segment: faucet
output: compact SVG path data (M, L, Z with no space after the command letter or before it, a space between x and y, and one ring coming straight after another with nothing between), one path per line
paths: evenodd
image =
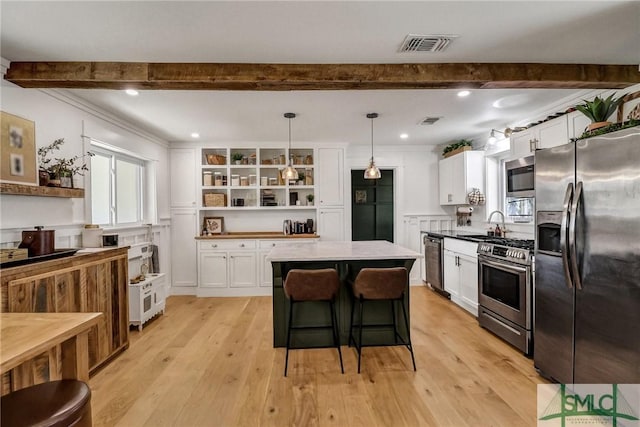
M488 222L490 225L491 221L491 220L494 214L500 214L502 218L502 225L501 230L502 236L497 236L500 237L504 237L506 232L505 223L505 217L503 212L499 210L494 210L496 211L491 212L488 219Z

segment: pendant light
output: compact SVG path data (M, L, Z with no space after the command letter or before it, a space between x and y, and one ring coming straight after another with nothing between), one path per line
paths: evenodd
M381 173L379 169L375 164L373 154L373 119L378 117L378 113L369 113L365 116L371 120L371 157L367 168L364 173L364 179L381 179Z
M296 117L296 113L285 113L284 117L288 119L288 130L289 130L288 134L289 138L288 153L289 159L288 166L283 170L281 175L283 180L286 182L289 180L297 180L299 176L297 170L292 166L291 157L291 119Z

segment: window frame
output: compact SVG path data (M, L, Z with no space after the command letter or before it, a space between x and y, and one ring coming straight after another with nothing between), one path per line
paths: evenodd
M97 141L91 140L91 151L98 156L109 159L109 222L97 224L102 226L111 228L137 226L144 224L146 213L144 209L144 202L146 195L146 188L147 162L143 159L134 155L129 154L110 147ZM126 162L137 166L136 186L137 190L136 211L136 220L132 222L118 222L117 191L118 178L117 167L118 161ZM89 204L92 221L94 216L93 211L93 193ZM92 181L94 177L92 170ZM92 190L93 192L93 185L91 185Z

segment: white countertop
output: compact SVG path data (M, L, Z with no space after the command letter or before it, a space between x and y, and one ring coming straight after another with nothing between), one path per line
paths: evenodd
M424 257L419 253L386 241L320 241L312 243L300 244L293 243L273 248L266 257L266 261L325 261L358 260L403 259L415 259Z

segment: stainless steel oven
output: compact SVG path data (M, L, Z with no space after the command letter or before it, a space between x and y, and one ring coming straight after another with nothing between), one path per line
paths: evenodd
M507 246L485 243L479 244L478 253L478 261L479 287L478 291L479 311L479 324L496 334L521 350L527 355L531 355L533 349L532 322L532 279L530 250L527 246L532 246L532 242L525 241L526 248L514 248ZM506 244L512 243L505 240Z

